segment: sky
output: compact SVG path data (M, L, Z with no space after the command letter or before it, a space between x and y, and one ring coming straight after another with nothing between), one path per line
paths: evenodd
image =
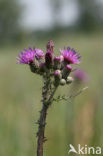
M21 3L23 7L22 22L23 24L21 25L27 29L45 29L49 28L48 29L52 27L53 26L53 22L52 13L49 3L49 0L21 0L20 3ZM59 16L60 20L60 25L66 25L70 24L69 25L73 23L76 19L78 15L77 6L77 5L73 0L69 0L70 1L68 5L68 0L63 0L62 8ZM64 2L65 1L65 4Z

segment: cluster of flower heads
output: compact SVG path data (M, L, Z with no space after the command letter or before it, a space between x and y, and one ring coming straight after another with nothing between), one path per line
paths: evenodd
M29 48L28 50L26 49L20 53L17 59L17 63L22 64L27 64L29 65L32 72L42 75L47 72L49 71L49 73L53 76L54 76L55 85L59 83L62 85L72 82L74 80L70 77L68 77L71 71L72 71L72 67L71 64L79 64L80 62L80 56L73 48L72 50L69 46L67 49L60 50L61 54L60 56L55 56L54 53L54 44L52 40L50 40L47 44L46 51L45 55L44 52L40 49L35 49Z

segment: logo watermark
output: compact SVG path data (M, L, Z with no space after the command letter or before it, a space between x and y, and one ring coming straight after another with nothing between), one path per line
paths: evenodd
M103 152L102 151L101 147L97 146L98 147L89 147L86 145L82 146L79 144L78 143L76 150L75 147L71 144L70 143L69 148L68 154L70 154L72 152L78 154L95 154L99 155Z

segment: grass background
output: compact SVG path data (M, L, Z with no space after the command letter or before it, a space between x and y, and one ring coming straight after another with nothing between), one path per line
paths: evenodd
M77 50L81 54L82 58L82 63L78 67L82 68L88 73L90 77L90 81L88 85L90 88L80 95L74 100L67 102L54 103L49 110L48 114L46 132L46 136L49 140L45 143L44 150L44 155L47 156L64 156L68 155L69 144L72 143L77 149L77 143L82 145L86 144L89 146L98 146L102 147L103 143L103 126L102 122L103 118L103 61L103 34L98 33L94 34L86 34L62 35L56 38L51 38L54 40L56 53L59 54L59 49L69 45ZM6 47L1 46L0 49L0 156L31 156L36 155L36 144L37 138L35 137L37 130L37 126L35 123L39 116L39 111L41 107L41 102L40 104L41 97L42 79L30 72L28 65L20 65L16 64L16 57L21 50L28 47L29 45L44 49L48 39L47 38L39 41L35 40L32 44L30 41L22 43L22 45L12 46L7 45ZM57 94L69 94L69 87L60 87L57 92Z

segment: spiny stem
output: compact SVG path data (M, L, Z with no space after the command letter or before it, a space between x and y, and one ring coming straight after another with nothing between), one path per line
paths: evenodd
M44 135L46 122L47 111L48 107L44 105L43 106L43 107L40 114L39 124L39 128L37 136L38 136L38 140L37 151L37 156L43 156L43 144L45 140L43 139L45 139Z
M46 124L47 112L50 105L52 104L53 100L54 93L56 92L57 87L52 88L51 84L52 84L50 77L50 73L49 72L45 75L47 76L44 76L44 86L42 92L42 98L43 96L42 103L42 110L40 112L40 118L38 122L39 126L38 129L37 138L38 136L37 149L37 156L43 156L43 144L46 140L45 135L45 128Z

